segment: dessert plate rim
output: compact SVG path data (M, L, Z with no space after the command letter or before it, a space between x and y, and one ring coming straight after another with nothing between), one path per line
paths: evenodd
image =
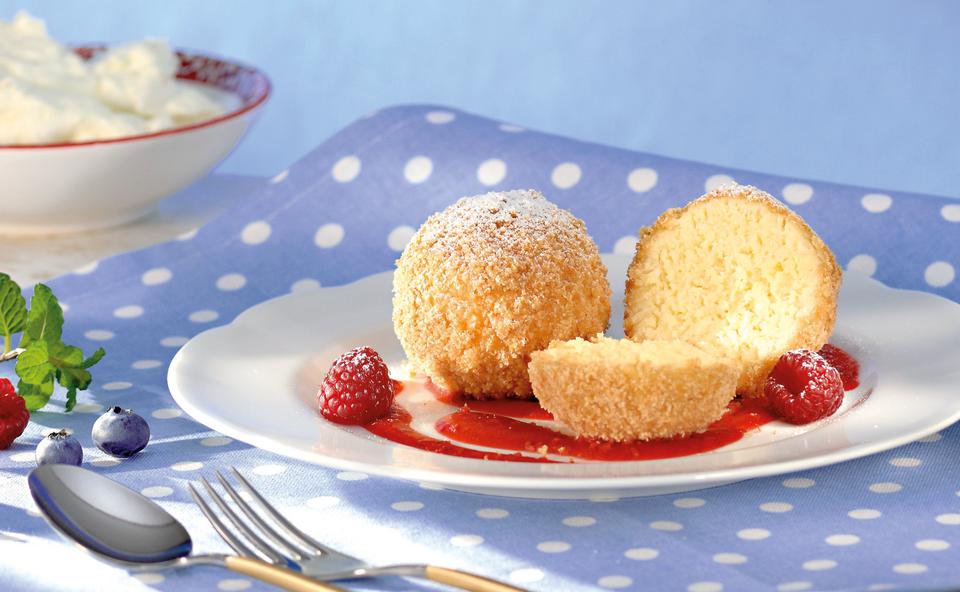
M938 332L960 334L960 305L932 293L891 288L863 275L845 275L835 338L864 358L863 387L836 416L803 429L779 424L768 441L753 444L749 435L731 448L677 459L551 465L476 460L434 454L383 441L362 430L330 424L314 413L303 390L304 369L319 349L328 361L353 345L350 340L380 341L389 352L399 350L389 320L391 271L370 275L348 284L279 296L248 308L228 324L198 334L179 350L168 369L168 385L175 402L195 420L229 437L284 456L338 469L409 480L457 490L518 497L559 498L619 497L689 491L752 478L784 474L825 466L885 451L938 432L960 419L960 398L948 396L960 386L960 345L932 351ZM616 299L630 256L604 255L615 296L612 324L617 324L623 298ZM314 325L304 323L290 311L319 309L324 316ZM291 343L251 345L284 332L294 336ZM917 352L901 339L907 326L912 330L910 343L922 344ZM280 330L267 324L289 317L295 321ZM913 320L890 312L904 308L913 313ZM352 336L340 336L348 326L357 328ZM227 392L241 401L224 401ZM263 409L249 408L259 400Z

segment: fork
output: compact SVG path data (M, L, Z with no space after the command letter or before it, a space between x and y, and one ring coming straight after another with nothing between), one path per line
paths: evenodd
M488 578L464 571L427 564L403 564L383 566L373 566L359 559L335 550L317 541L296 527L260 494L236 468L231 467L231 472L240 485L260 508L259 512L240 495L236 488L218 470L215 475L221 486L246 519L241 517L205 477L201 477L201 482L215 505L233 527L234 531L219 517L191 483L188 488L201 511L224 541L241 556L258 558L275 565L284 565L300 570L303 574L325 581L373 578L383 576L399 576L425 579L472 592L527 592L522 589Z

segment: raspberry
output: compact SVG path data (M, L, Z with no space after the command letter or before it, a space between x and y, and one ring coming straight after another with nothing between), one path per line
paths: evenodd
M370 347L359 347L344 353L334 361L322 383L317 396L317 401L320 413L327 419L336 423L357 425L369 423L385 415L390 408L395 394L395 382L390 379L388 368L378 353Z
M835 368L840 374L844 390L851 390L859 386L859 363L849 354L841 349L829 344L825 344L818 353L822 357L826 360L828 364Z
M822 357L810 350L790 350L780 358L767 380L765 387L765 395L776 413L784 420L796 424L805 424L833 414L842 403L844 391L840 374Z
M0 449L7 449L17 437L21 435L29 422L30 414L26 407L24 399L18 395L11 382L5 378L0 378Z

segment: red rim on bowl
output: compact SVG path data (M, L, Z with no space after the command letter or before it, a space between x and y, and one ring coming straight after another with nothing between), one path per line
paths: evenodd
M182 126L162 130L145 134L90 141L41 144L26 144L0 145L0 150L11 150L60 148L119 143L170 135L211 126L241 116L254 110L267 100L271 92L270 80L263 73L249 66L195 53L177 50L176 53L180 60L180 66L176 75L178 79L201 83L233 94L240 98L241 104L238 108L217 117ZM107 49L102 46L85 46L73 48L75 52L83 58L88 60Z

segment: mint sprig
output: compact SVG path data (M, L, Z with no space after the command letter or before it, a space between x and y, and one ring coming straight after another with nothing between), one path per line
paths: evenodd
M0 327L4 340L4 347L0 359L10 359L15 352L17 360L15 370L19 378L17 391L25 400L27 408L31 411L39 410L48 403L57 382L66 389L66 411L71 411L75 407L77 391L87 389L93 380L89 369L103 358L105 351L101 347L86 358L80 348L62 343L63 313L58 301L50 288L42 284L37 284L28 310L20 288L7 274L0 274ZM18 333L22 333L18 350L11 350L12 337Z

